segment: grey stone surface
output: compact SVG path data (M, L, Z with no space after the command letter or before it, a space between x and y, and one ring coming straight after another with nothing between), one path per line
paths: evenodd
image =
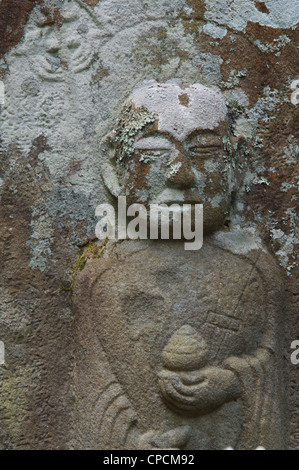
M215 448L227 445L247 447L263 444L269 447L299 448L298 367L290 362L291 343L298 338L298 125L296 24L299 16L296 1L209 0L69 0L1 0L0 9L0 239L1 274L0 338L5 348L5 364L0 365L0 449L121 448ZM123 166L114 174L107 165L107 136L115 127L122 109L148 81L187 87L185 94L192 96L190 84L207 87L229 110L221 131L226 156L230 140L233 144L234 186L222 193L230 204L218 211L222 223L226 221L225 231L217 230L193 257L174 244L157 244L132 242L105 249L95 239L95 209L101 202L114 202L126 173ZM223 339L218 358L204 315L204 299L194 299L203 289L195 273L202 265L209 275L207 301L213 303L221 291L227 313L249 278L259 277L256 297L245 289L240 305L246 313L244 345L231 352ZM189 327L192 345L199 354L205 341L209 355L206 366L207 381L227 377L226 399L215 395L214 406L224 400L224 405L203 414L196 384L203 379L200 371L172 370L173 359L163 359L169 345L183 342ZM139 355L148 372L126 378L126 358L111 347L112 336L120 348L149 348ZM115 315L108 299L123 280L123 290L129 289L128 303L115 306L125 330L106 335L111 326L104 314ZM138 184L134 197L144 203L161 192L161 168L153 166L151 184ZM181 399L176 396L174 410L170 407L172 382L179 391L191 386L188 406L197 411L194 419L179 413ZM185 96L172 116L169 112L163 128L173 129L175 114L182 109ZM181 167L177 160L167 176L174 182ZM256 333L252 333L250 301L256 308ZM107 267L103 296L97 276ZM131 284L128 277L130 256L136 265ZM96 286L89 297L83 287L93 279ZM265 441L263 428L270 420L272 432ZM207 176L218 171L208 163L203 173ZM156 410L151 418L146 404L155 402ZM131 288L141 289L144 275L143 294L137 298ZM274 412L266 401L278 390L273 400ZM143 401L139 395L152 378ZM100 328L98 318L108 323L106 331ZM98 296L104 307L100 313L96 307ZM168 285L178 287L171 299ZM209 202L217 212L219 198ZM263 309L267 311L266 320L259 318ZM189 124L200 117L196 111ZM252 382L264 379L264 386ZM175 197L188 197L179 191ZM197 358L192 364L202 365ZM140 270L144 262L148 269Z

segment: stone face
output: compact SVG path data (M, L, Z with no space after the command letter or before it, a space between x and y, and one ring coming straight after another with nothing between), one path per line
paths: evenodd
M249 0L38 0L1 0L0 5L0 245L1 270L0 345L4 344L5 364L0 364L0 449L131 448L218 448L226 445L245 448L257 445L299 449L298 418L299 366L291 363L291 343L298 338L298 136L297 4L292 0L253 1ZM113 202L118 193L146 205L161 195L161 201L202 201L206 207L206 239L200 252L188 255L179 244L126 242L106 248L95 242L95 209L100 203ZM142 131L129 140L123 161L115 158L120 146L108 140L124 109L133 104L134 112L142 105L148 109L136 119ZM203 150L212 145L218 147L217 157L203 165L192 162L190 144ZM191 142L189 132L206 135L200 141ZM149 161L158 150L167 160Z

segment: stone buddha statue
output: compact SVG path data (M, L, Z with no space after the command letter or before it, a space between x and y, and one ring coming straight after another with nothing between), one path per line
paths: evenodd
M283 328L283 288L280 272L272 257L254 234L223 227L229 216L236 180L233 170L233 139L229 133L228 113L223 95L216 89L210 89L199 84L184 86L176 82L165 83L147 82L134 89L130 103L122 112L114 132L101 146L111 155L102 170L106 184L113 196L126 195L129 204L141 203L147 206L152 203L204 204L204 242L201 250L188 252L181 241L148 240L108 243L102 257L89 260L76 279L74 289L74 307L77 336L74 387L76 402L74 420L78 424L73 446L81 448L118 449L223 449L229 446L235 449L254 449L260 445L268 449L284 448L282 410L284 393L281 369Z

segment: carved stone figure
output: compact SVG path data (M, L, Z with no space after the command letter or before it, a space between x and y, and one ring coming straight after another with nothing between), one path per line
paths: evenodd
M283 448L283 381L280 362L283 327L280 320L283 309L283 287L279 271L274 261L254 235L241 230L225 231L223 226L229 214L236 179L233 170L233 140L229 133L228 112L221 92L198 84L186 86L173 82L162 84L149 82L135 89L129 106L124 109L114 133L103 147L108 149L112 141L111 158L104 170L105 181L113 195L126 195L129 203L204 203L204 247L196 252L184 251L183 243L175 241L128 241L109 243L99 259L89 259L76 280L74 290L75 321L77 328L76 363L74 382L76 401L74 422L78 423L73 446L84 448L115 449L223 449L230 445L236 449L254 449L260 445L268 449Z

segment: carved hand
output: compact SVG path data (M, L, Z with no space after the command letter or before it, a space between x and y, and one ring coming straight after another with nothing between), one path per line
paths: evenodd
M241 392L241 388L237 376L230 370L214 367L210 367L198 371L186 372L174 372L167 370L163 370L159 375L159 383L162 394L169 407L186 414L190 413L194 414L206 414L222 406L223 404L238 398Z

